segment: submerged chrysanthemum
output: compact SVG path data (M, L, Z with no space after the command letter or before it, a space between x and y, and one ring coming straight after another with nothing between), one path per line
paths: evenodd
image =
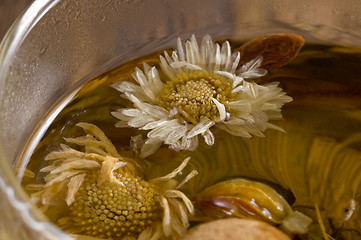
M269 128L283 130L268 121L282 118L281 107L293 99L284 93L277 82L261 85L249 80L265 75L267 71L261 68L262 55L239 67L240 56L239 52L231 53L231 48L228 40L221 45L212 42L210 35L203 36L202 44L198 45L194 35L183 45L178 37L178 50L172 52L171 56L165 51L164 56L160 56L160 69L144 64L144 71L138 68L134 71L133 78L137 84L127 81L116 82L113 87L122 93L123 97L128 98L133 104L133 108L123 108L111 113L120 120L116 125L118 127L133 127L142 130L150 130L147 135L147 139L141 149L141 156L145 157L153 153L164 143L174 150L195 150L198 145L198 135L202 135L206 144L213 145L216 138L210 130L212 126L223 130L233 135L242 137L263 136L263 131Z
M189 225L188 218L194 211L191 201L178 189L191 178L198 173L194 170L180 183L173 179L184 169L190 158L185 159L181 165L168 175L147 181L140 174L135 160L120 156L114 146L99 128L91 124L81 123L77 125L84 129L88 135L76 138L67 138L66 141L84 147L84 152L73 149L66 145L62 145L62 150L51 152L45 159L54 162L40 171L48 174L44 177L45 184L26 186L38 190L31 195L32 201L38 205L44 212L57 221L57 225L76 237L80 235L92 236L98 239L162 239L166 237L174 238L182 234Z

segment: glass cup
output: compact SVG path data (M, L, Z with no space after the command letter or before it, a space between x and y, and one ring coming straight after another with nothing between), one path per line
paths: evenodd
M199 36L209 33L213 39L226 39L248 40L257 36L280 32L301 34L308 42L331 43L350 46L361 47L361 5L358 0L343 1L321 0L290 1L274 0L221 0L150 0L146 1L136 0L83 0L36 0L10 29L0 45L0 138L1 142L0 157L0 206L3 212L0 221L0 239L72 239L46 220L29 202L28 197L19 184L17 168L25 166L26 162L17 163L17 159L28 159L36 142L29 142L29 138L40 139L52 119L43 117L57 105L66 103L59 101L92 75L103 72L114 66L135 58L173 45L176 36L187 38L193 33Z

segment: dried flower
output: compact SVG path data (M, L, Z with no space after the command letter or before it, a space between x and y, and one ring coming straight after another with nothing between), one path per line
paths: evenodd
M44 184L27 186L29 188L37 188L36 192L31 195L31 199L47 214L58 214L56 218L58 226L75 236L83 235L109 239L162 239L166 237L174 238L182 234L189 225L188 218L194 213L193 205L186 195L178 189L197 173L194 169L180 184L174 178L184 169L190 158L185 159L180 166L168 175L146 181L139 172L136 160L120 156L114 146L101 130L94 125L86 123L79 123L78 126L84 129L87 135L81 137L64 139L69 143L84 147L84 152L73 149L66 145L62 145L62 150L51 152L45 159L54 162L40 171L48 174L44 178Z
M221 46L213 42L209 35L204 36L200 47L194 35L183 45L178 37L178 50L172 52L171 56L165 51L164 56L160 56L160 70L145 63L143 71L137 67L132 77L137 84L127 81L116 82L113 87L122 93L122 96L132 101L133 107L120 109L112 113L119 121L115 127L133 127L142 130L150 130L147 135L147 139L141 149L141 156L145 157L155 152L163 143L169 145L172 150L185 150L194 151L198 145L198 135L202 135L206 144L213 145L215 140L214 134L210 130L213 126L223 130L233 135L248 138L252 136L264 136L262 132L269 128L283 130L268 121L271 120L282 119L281 106L293 100L283 92L276 82L261 85L249 80L265 75L267 70L260 68L263 56L259 56L239 67L240 56L239 52L231 53L230 45L227 40Z

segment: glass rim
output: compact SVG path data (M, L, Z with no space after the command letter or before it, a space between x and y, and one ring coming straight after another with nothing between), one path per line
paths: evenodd
M32 231L34 231L45 239L63 239L61 240L73 239L51 223L47 221L44 215L30 203L29 197L25 192L16 178L8 158L5 154L2 143L4 140L0 135L0 192L4 193L1 201L5 201L11 206L13 211L18 211L21 218L20 220L26 227ZM15 21L5 34L0 44L0 113L4 102L2 98L9 72L10 66L18 50L29 33L32 29L48 11L62 0L34 0L28 7Z

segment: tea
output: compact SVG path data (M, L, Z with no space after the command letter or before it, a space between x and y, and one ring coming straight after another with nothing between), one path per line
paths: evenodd
M252 136L252 138L238 137L220 130L215 132L214 144L210 146L202 142L195 151L174 151L164 145L144 160L143 173L147 180L167 175L179 166L187 156L192 157L182 171L186 175L197 169L198 175L188 180L182 187L182 191L190 198L210 186L219 182L236 178L245 178L264 183L271 186L288 201L292 208L303 213L314 219L307 234L294 236L303 239L323 239L326 233L336 239L353 239L360 234L360 214L359 210L361 177L359 173L361 169L361 136L359 132L361 125L360 117L361 95L361 50L347 47L309 43L305 45L294 60L282 68L271 70L264 76L256 80L260 85L275 82L294 100L282 107L283 120L271 121L286 131L284 132L268 129L264 132L265 137ZM129 81L136 67L143 68L144 61L151 66L159 66L159 53L159 52L132 61L85 83L70 103L63 109L53 122L42 139L38 144L28 164L26 173L36 173L24 175L22 183L26 187L32 184L44 183L45 172L40 171L50 163L44 159L52 152L59 150L61 144L67 144L66 138L75 138L84 135L83 130L75 125L81 122L91 123L99 127L119 151L134 153L136 149L137 139L133 136L146 135L146 131L132 127L116 128L117 119L110 114L120 108L127 108L132 104L110 85L120 81ZM52 222L61 226L58 221L70 211L60 212L45 211ZM243 43L231 42L231 48L236 49ZM326 232L321 231L320 225L321 219ZM195 221L190 224L199 223Z

